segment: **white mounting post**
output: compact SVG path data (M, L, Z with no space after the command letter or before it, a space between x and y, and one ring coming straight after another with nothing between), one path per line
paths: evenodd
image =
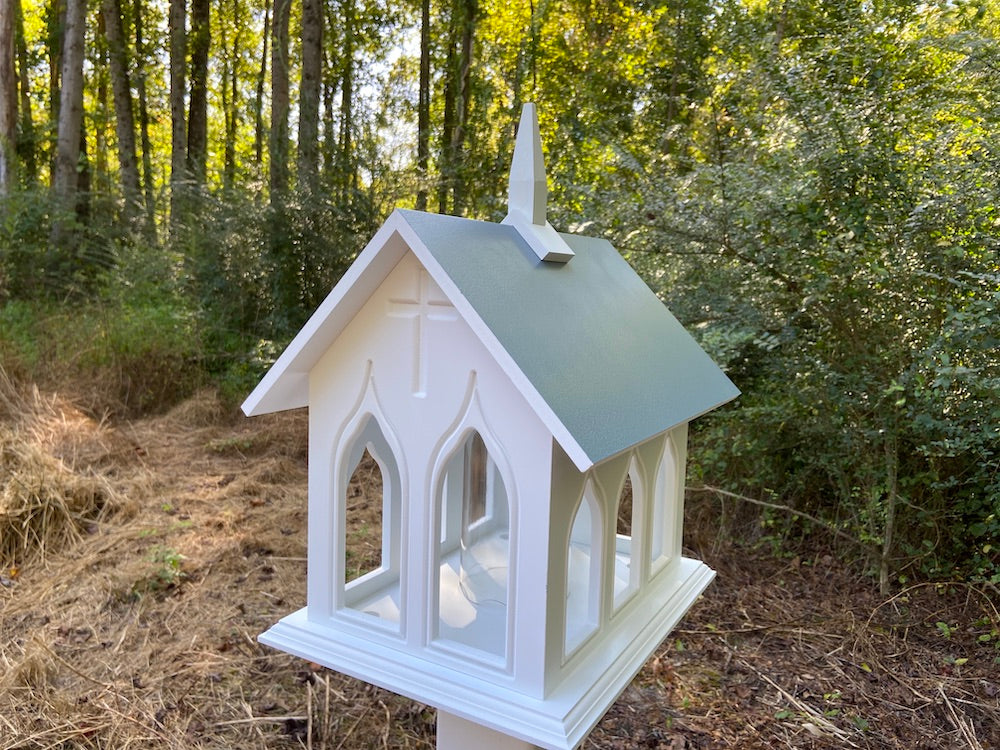
M536 746L466 720L455 715L439 710L437 714L437 750L539 750Z
M513 226L521 235L540 259L544 261L565 263L573 257L574 253L546 219L547 187L543 154L536 108L533 103L525 103L523 107L517 135L509 180L509 193L508 214L502 223Z

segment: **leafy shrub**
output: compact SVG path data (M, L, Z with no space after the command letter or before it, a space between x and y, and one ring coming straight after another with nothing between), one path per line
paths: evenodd
M143 304L113 305L105 301L65 307L9 303L0 310L0 350L16 375L70 393L95 413L107 412L123 415L133 415L166 409L189 395L206 380L200 364L200 344L193 318L172 304L151 300Z
M719 24L714 90L690 116L701 121L675 149L636 160L655 165L636 175L625 155L614 165L639 197L631 217L623 217L619 203L606 198L593 207L640 269L744 392L737 404L698 422L694 473L723 486L806 512L857 541L856 550L886 586L893 573L1000 578L1000 274L995 250L1000 244L1000 184L994 139L1000 108L974 92L1000 86L996 70L980 62L997 51L997 40L968 26L962 10L925 16L903 8L891 19L852 3L831 14L803 7L777 24L769 12L739 4L722 5L728 21ZM803 535L809 528L795 520L786 529Z
M48 244L50 202L47 194L40 190L14 191L0 198L0 301L11 299L23 299L37 296L43 291L45 282L45 271L51 255Z

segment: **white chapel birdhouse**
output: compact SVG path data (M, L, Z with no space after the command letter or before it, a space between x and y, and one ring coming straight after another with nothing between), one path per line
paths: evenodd
M525 105L511 172L509 214L501 224L402 210L395 210L242 406L248 415L309 406L308 606L284 618L260 637L267 644L434 706L439 710L438 748L483 747L568 749L578 745L715 575L705 564L681 556L682 509L688 421L735 397L739 392L606 240L556 232L546 220L546 185L536 112ZM375 460L383 481L380 566L358 578L346 561L349 480L366 451Z

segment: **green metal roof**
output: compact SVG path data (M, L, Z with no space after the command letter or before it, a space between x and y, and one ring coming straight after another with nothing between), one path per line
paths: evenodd
M607 240L568 234L560 234L576 255L567 263L541 262L515 228L510 226L413 211L398 212L594 464L737 397L739 391Z

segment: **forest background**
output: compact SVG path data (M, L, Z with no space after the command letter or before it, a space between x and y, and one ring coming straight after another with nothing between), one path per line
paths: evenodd
M492 220L503 218L514 126L522 101L538 103L550 182L550 218L555 227L609 238L744 392L736 403L698 423L689 476L692 491L752 501L725 505L748 542L781 545L820 538L879 580L884 593L914 577L1000 581L1000 5L994 1L539 0L4 0L0 5L0 362L11 377L68 391L94 413L123 418L163 410L211 383L234 405L240 401L395 206L405 206Z

